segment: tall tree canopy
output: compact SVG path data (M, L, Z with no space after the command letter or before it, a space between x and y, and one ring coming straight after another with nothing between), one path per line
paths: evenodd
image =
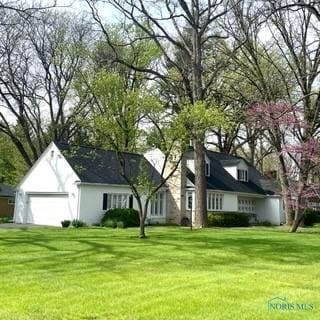
M141 0L137 1L129 0L119 1L115 0L107 2L122 15L124 23L124 30L126 30L126 20L140 30L140 36L132 39L128 36L126 46L130 46L134 43L147 39L152 40L162 54L162 63L153 66L143 67L118 55L116 49L113 50L116 55L116 61L132 69L142 72L172 88L179 106L190 103L195 105L199 102L204 102L208 96L208 88L217 75L213 70L209 76L204 76L206 68L212 59L205 52L206 44L214 39L220 39L223 35L219 23L227 13L232 2L227 0L215 1L150 1L146 2ZM196 170L195 175L195 191L196 195L195 212L195 226L201 227L206 225L206 195L205 168L205 151L204 147L205 133L194 140ZM115 49L115 44L96 6L99 1L86 0L92 11L93 17L101 29L109 46ZM175 59L174 51L179 51L185 59ZM171 72L167 72L168 64L171 68Z

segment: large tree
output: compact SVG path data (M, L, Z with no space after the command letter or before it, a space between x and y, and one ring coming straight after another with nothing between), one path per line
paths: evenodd
M208 90L215 76L215 72L211 72L211 76L205 77L204 73L212 57L205 54L206 45L210 40L221 38L223 35L219 26L219 21L227 14L229 1L225 0L215 1L173 1L169 0L163 1L151 1L115 0L107 2L123 17L124 29L128 21L141 31L140 37L132 38L128 35L127 47L138 41L149 39L153 41L162 53L162 62L152 67L144 68L117 55L118 62L134 70L146 73L151 77L164 83L175 91L179 105L189 104L195 105L199 102L204 102L208 96ZM196 195L195 212L195 227L201 227L206 225L206 200L205 163L205 151L204 147L205 135L197 135L193 142L195 151L195 191ZM92 11L93 17L101 29L109 46L114 49L115 45L96 6L97 1L86 0ZM175 59L173 53L178 50L187 58L183 61ZM167 72L168 63L176 72ZM177 74L181 84L177 85ZM187 38L185 30L189 33Z

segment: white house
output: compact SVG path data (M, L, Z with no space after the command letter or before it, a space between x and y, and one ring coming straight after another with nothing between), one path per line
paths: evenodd
M120 166L115 152L80 146L71 146L65 143L51 143L17 187L14 220L17 223L60 226L62 220L78 219L90 224L99 223L103 214L110 208L121 207L127 207L138 208L135 200L127 183L120 174ZM247 212L252 220L257 222L268 221L279 226L283 221L282 200L271 180L267 179L248 163L244 159L214 152L207 151L206 158L207 198L208 211ZM194 187L194 163L193 156L194 152L190 150L185 155L178 169L161 190L156 195L150 206L147 219L149 223L179 223L193 220L195 198ZM142 155L131 153L124 154L126 172L132 179L136 179L141 170L156 184L162 179L159 172L162 164L163 156L159 150L155 150Z
M120 167L115 152L85 147L72 147L64 143L51 143L17 187L14 219L15 223L28 223L42 225L62 226L60 221L78 219L90 224L99 223L103 215L108 209L118 207L129 207L138 208L137 203L131 194L131 190L126 182L120 175ZM166 211L166 190L161 190L149 207L149 214L148 218L149 222L165 223ZM133 177L137 175L144 158L141 154L125 153L126 171ZM162 177L157 172L147 161L143 161L144 169L152 180L157 183Z

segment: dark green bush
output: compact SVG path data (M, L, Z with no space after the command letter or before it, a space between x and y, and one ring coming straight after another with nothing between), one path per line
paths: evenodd
M78 228L87 226L86 225L86 223L80 220L76 219L72 220L72 223L71 223L73 227Z
M106 212L103 217L100 224L104 226L106 221L109 220L115 221L116 225L119 221L123 222L123 227L135 227L139 226L140 222L139 217L139 213L137 210L130 208L114 208L116 209L111 209Z
M248 227L249 225L249 219L248 215L244 213L228 212L209 212L208 215L208 222L209 226L224 227Z
M68 228L70 226L71 222L70 220L65 220L61 221L61 224L63 228Z
M304 215L304 225L307 226L312 226L316 223L317 223L319 216L320 212L315 210L310 209L306 209Z

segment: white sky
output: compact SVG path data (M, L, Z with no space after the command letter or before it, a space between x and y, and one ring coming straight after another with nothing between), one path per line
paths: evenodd
M78 12L81 14L87 13L87 14L91 15L91 12L89 7L86 2L87 1L81 0L56 0L59 8L58 10L74 12ZM107 3L102 4L96 6L99 10L99 15L107 22L116 22L116 10L112 8L112 6L105 4ZM40 2L44 5L51 5L53 2L53 0L43 0ZM28 2L32 3L34 1L30 0Z

